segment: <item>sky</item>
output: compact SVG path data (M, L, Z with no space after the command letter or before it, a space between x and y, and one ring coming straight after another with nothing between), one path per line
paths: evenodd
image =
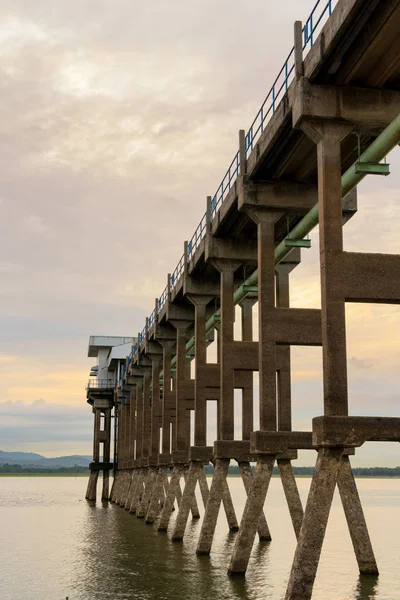
M146 3L133 0L2 0L0 8L0 248L0 450L41 452L47 456L91 453L92 415L85 398L85 385L93 359L87 359L88 338L90 334L131 336L140 330L182 253L184 240L190 238L205 209L206 196L214 194L237 148L239 128L248 128L293 44L293 21L307 18L315 0L289 0L279 3L251 0L244 2L221 0L152 0ZM398 367L400 312L395 306L349 305L347 311L350 414L397 416L400 371ZM345 250L400 252L399 223L400 152L397 147L389 157L392 174L387 178L366 179L359 187L359 212L345 228ZM322 413L321 349L292 349L294 428L310 429L312 417ZM313 248L303 254L303 261L292 277L291 302L293 306L320 306L317 230L312 236ZM358 451L353 464L394 466L400 464L398 444L370 444ZM303 464L313 464L313 452L302 458Z

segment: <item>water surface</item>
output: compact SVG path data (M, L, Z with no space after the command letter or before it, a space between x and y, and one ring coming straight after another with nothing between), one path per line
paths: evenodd
M265 507L273 541L269 543L255 543L246 578L230 578L225 574L236 535L228 533L224 514L220 514L211 557L196 557L195 552L201 522L189 521L183 544L170 541L170 534L157 533L155 529L115 505L105 504L90 505L84 499L87 479L83 477L71 478L26 477L4 478L0 479L0 600L92 600L187 600L281 600L284 596L295 547L295 539L279 478L272 479ZM400 600L400 479L357 479L380 573L379 578L360 578L339 497L335 497L314 590L313 600ZM229 482L239 519L245 503L243 484L239 478L230 478ZM302 499L306 498L310 480L302 477L298 482Z

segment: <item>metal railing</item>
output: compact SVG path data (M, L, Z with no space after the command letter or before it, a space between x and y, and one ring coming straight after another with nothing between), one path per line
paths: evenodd
M166 286L161 295L158 301L158 310L160 310L164 305L167 299L168 295L168 286Z
M184 255L183 254L171 276L171 289L173 289L176 285L179 280L179 279L183 272L185 259Z
M266 124L274 113L281 99L288 89L294 69L294 48L292 48L283 66L277 76L268 94L249 129L245 136L245 156L248 157L253 149L255 143L259 138L263 132Z
M325 0L325 4L319 0L318 0L305 23L303 30L303 51L309 43L310 48L312 47L313 43L326 21L331 16L333 8L337 5L338 0ZM321 9L319 13L317 8Z
M149 317L148 322L148 326L149 328L154 324L156 316L156 313L155 308Z
M239 151L238 151L232 161L225 175L216 192L212 198L211 205L211 215L213 218L217 211L222 204L227 194L230 190L233 184L237 178L239 173Z
M245 158L247 159L252 151L255 144L262 134L267 124L290 85L294 72L294 46L289 53L284 63L257 114L245 135ZM328 19L339 0L317 0L303 28L303 52L309 50L313 45L321 29ZM218 188L211 200L211 219L215 216L239 175L240 160L238 151L235 155ZM202 218L187 246L187 255L186 260L190 260L205 235L206 230L207 212ZM184 270L185 257L183 254L171 276L170 282L172 291L177 284ZM161 295L158 302L158 311L162 308L168 299L168 285ZM153 324L156 314L154 310L148 319L149 326ZM140 335L139 343L144 340L146 327Z
M187 257L189 261L190 259L198 247L205 234L207 217L207 213L205 213L202 218L191 239L188 243L187 252Z
M86 390L97 389L114 389L116 385L116 384L115 380L109 379L90 379L86 387Z

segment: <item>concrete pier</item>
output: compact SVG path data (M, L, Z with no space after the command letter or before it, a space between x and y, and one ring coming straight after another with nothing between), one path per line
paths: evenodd
M279 89L276 82L249 131L239 131L239 148L217 192L206 200L206 210L192 238L184 243L183 254L142 329L135 338L91 337L88 356L98 357L86 394L94 415L94 447L86 498L94 502L99 472L103 473L102 501L109 498L109 470L115 468L110 500L161 532L166 532L179 543L184 537L189 516L199 520L197 555L210 554L221 505L230 531L237 532L227 571L231 574L245 574L256 537L265 542L282 533L271 531L263 510L274 465L278 468L297 543L285 600L310 600L334 492L337 485L360 573L379 573L349 458L365 441L400 441L400 418L349 416L345 310L346 302L400 303L400 255L346 252L343 246L343 227L357 212L357 183L367 175L388 174L388 166L380 162L400 140L399 43L400 0L339 0L334 6L317 4L305 27L295 23L294 47L279 76L285 78ZM323 358L323 415L315 415L311 431L292 431L291 346L321 346ZM290 304L289 278L311 243L307 235L319 223L321 309L295 308ZM304 512L291 465L303 448L316 451L315 471ZM239 525L227 477L230 461L237 461L248 499ZM253 373L259 374L259 430L253 424ZM217 402L217 423L211 423L208 407L211 401ZM235 391L242 394L241 415L235 414ZM203 467L215 465L210 488ZM257 310L258 342L254 335L253 314ZM112 429L114 433L114 463L110 462ZM171 514L176 510L176 518L170 528ZM234 324L240 307L240 324ZM312 29L317 20L322 31Z

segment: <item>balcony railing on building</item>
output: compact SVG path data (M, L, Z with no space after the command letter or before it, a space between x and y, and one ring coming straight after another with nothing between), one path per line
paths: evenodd
M86 390L107 390L114 389L116 385L116 384L115 380L111 379L90 379L86 387Z

